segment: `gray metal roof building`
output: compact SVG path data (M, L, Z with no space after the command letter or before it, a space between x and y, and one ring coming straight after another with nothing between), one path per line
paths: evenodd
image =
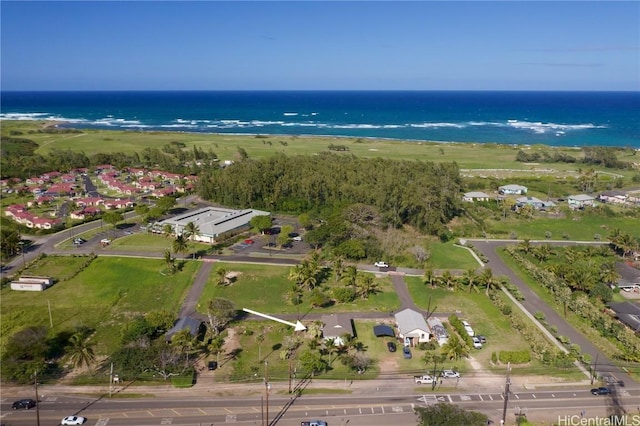
M217 239L221 236L238 232L248 228L250 220L254 217L264 215L270 215L269 212L251 209L237 210L214 207L208 207L192 211L158 222L155 226L161 228L167 224L172 225L175 235L181 235L185 227L189 222L193 222L199 229L199 234L192 237L194 240L209 243L215 243Z

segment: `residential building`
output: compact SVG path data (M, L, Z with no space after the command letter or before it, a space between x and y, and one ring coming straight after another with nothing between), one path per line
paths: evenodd
M430 329L422 314L411 309L406 309L395 314L395 318L399 332L399 337L403 340L406 345L415 346L419 343L424 342L428 342L430 339Z

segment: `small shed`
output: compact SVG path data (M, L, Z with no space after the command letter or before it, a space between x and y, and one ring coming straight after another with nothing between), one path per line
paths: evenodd
M12 290L25 291L43 291L47 288L53 285L53 280L51 277L33 276L20 276L17 281L12 281L10 286Z
M376 337L385 337L383 336L395 337L394 329L390 326L382 324L379 324L374 326L373 330Z
M170 330L165 333L165 338L167 342L170 342L175 334L185 329L188 329L192 337L196 337L202 330L204 324L201 320L187 316L180 318Z
M427 323L431 330L431 334L433 338L435 338L439 345L442 346L448 342L449 335L446 329L440 319L436 317L431 317L427 319Z

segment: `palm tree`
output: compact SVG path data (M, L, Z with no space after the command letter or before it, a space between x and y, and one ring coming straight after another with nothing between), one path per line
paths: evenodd
M217 285L222 286L226 285L228 281L227 278L227 271L224 267L220 267L216 269L215 273L217 277Z
M457 360L462 358L468 356L469 352L468 346L455 334L451 334L448 339L446 344L442 346L443 353L449 360Z
M455 279L449 270L444 270L441 277L440 276L440 281L444 287L445 286L448 289L452 289L453 291L454 284L453 286L453 282Z
M343 278L349 286L355 287L359 274L356 266L351 265L346 267L345 272L343 276Z
M422 278L422 282L426 285L430 285L433 288L435 288L438 282L438 279L433 270L431 267L426 267L425 270L424 274Z
M307 288L311 290L315 287L317 283L317 279L316 274L317 272L309 262L304 262L300 265L302 266L301 273L301 280L300 285Z
M188 248L188 244L186 239L185 239L183 235L178 235L173 242L172 246L175 253L182 253L186 252Z
M66 349L70 356L71 361L76 368L80 368L84 366L90 367L95 360L95 355L93 349L93 345L87 342L83 333L78 332L72 335L69 339L69 344Z
M341 256L336 256L333 260L333 270L335 277L336 281L340 281L344 272L345 269L344 264L344 258Z
M483 270L484 271L480 274L479 279L480 283L485 287L487 296L489 295L489 291L496 285L495 279L492 272L491 268L487 268Z
M195 222L189 221L185 226L183 230L183 233L187 239L193 239L197 236L199 235L200 231L199 226L194 223Z
M166 238L167 238L171 236L173 232L173 228L172 225L169 224L165 224L162 228L162 232Z
M479 292L478 285L477 287L478 281L478 276L476 273L475 269L471 268L469 269L468 269L464 272L462 277L466 284L470 293L474 290L477 294Z
M195 223L191 221L186 224L183 230L183 234L185 235L185 238L195 241L196 237L200 235L200 231L199 227ZM194 252L193 254L194 260L196 255L195 250L195 243L194 246Z
M377 283L374 281L374 277L370 274L363 274L360 278L356 283L357 292L359 296L363 299L367 299L369 295L376 292L378 287Z

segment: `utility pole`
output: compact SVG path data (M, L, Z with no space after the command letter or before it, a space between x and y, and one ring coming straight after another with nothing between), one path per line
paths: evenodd
M269 388L268 367L268 363L265 359L264 365L265 363L265 379L264 377L265 384L265 388L266 398L265 396L266 404L266 411L265 426L269 426Z
M504 402L502 420L502 424L505 424L506 420L506 415L509 396L510 390L509 392L510 384L510 363L509 361L507 368L507 372L505 388L504 397Z
M592 366L591 371L591 385L593 385L596 378L597 372L596 372L598 360L599 353L597 353L596 356L595 362Z
M112 387L113 381L113 363L111 363L110 367L109 386L109 395L110 399L112 395L112 391L113 385Z
M36 369L34 373L35 387L35 391L36 411L36 422L37 426L40 426L39 405L38 390L38 386L37 371Z

